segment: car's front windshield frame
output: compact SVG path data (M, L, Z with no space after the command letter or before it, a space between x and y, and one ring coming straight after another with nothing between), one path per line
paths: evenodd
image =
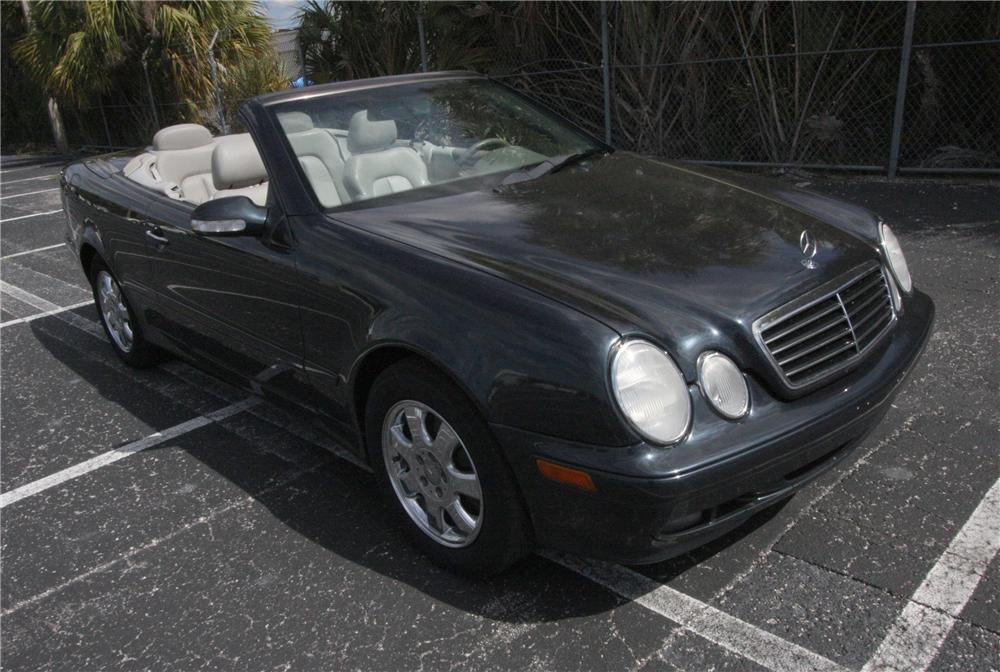
M279 115L290 112L300 112L304 109L316 109L325 102L342 101L359 94L378 92L383 99L390 99L393 90L412 95L426 88L444 83L494 87L506 97L513 99L578 143L566 152L610 153L613 148L542 103L503 83L488 77L463 75L463 76L401 82L374 83L328 92L284 98L268 103L266 107L286 149L292 158L300 180L319 210L329 213L386 205L424 200L445 195L453 195L497 186L511 173L521 173L538 164L558 159L561 155L538 154L531 162L486 172L462 175L397 192L350 200L334 205L324 204L292 145L288 131L284 128Z

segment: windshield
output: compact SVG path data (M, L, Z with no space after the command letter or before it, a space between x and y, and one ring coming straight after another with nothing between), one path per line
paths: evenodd
M428 187L467 180L468 190L478 188L479 181L466 179L517 170L553 158L592 152L600 148L592 139L509 89L487 80L462 79L392 86L336 93L274 106L274 112L321 206L328 209L411 190L417 198Z

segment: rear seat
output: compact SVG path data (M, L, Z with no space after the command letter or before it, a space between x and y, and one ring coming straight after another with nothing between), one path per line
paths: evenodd
M207 128L198 124L178 124L161 129L154 137L152 146L144 153L132 159L122 171L127 178L163 193L172 198L196 204L222 196L245 195L262 207L267 201L267 176L257 150L249 134L213 137ZM219 175L215 175L216 149L225 146L219 160L223 168ZM244 171L239 173L233 165Z
M159 130L153 139L153 150L156 154L155 170L162 181L160 188L170 197L184 200L194 203L200 203L211 198L211 159L215 144L215 140L208 129L198 124L179 124Z

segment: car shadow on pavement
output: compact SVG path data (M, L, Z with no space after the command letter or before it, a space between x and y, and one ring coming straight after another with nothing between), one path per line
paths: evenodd
M498 576L486 579L470 579L442 570L417 550L397 525L394 513L379 491L371 473L336 457L284 487L253 493L251 484L240 482L247 465L237 465L212 448L188 451L223 477L242 487L280 523L331 555L329 562L346 563L356 571L366 570L406 584L437 601L479 616L511 623L540 623L604 613L629 601L538 555L531 555ZM752 533L777 513L780 505L759 514L721 540L669 561L640 569L661 582L668 582ZM318 448L325 458L329 453Z
M261 419L249 415L242 422L258 424L258 439L248 441L246 432L226 433L233 441L199 440L187 436L150 448L149 452L183 451L247 494L256 505L254 534L262 545L287 547L289 578L301 582L303 572L336 570L345 573L372 572L420 591L432 600L481 617L513 624L541 623L608 612L629 601L539 555L531 555L501 575L488 579L468 579L440 569L413 547L394 521L394 513L377 489L374 477L367 471L314 444L292 436ZM45 319L32 326L41 344L58 360L126 414L142 414L143 402L116 376L95 375L94 357L115 358L109 347L103 355L89 343L83 358L72 334L53 332ZM666 562L641 568L642 573L666 583L718 554L766 523L781 508L780 504L756 515L741 527L713 543ZM302 413L268 407L268 414L286 416L300 422L309 422ZM230 539L234 547L247 548L246 532ZM171 377L169 372L154 369L141 375ZM208 562L218 562L218 547L213 556Z

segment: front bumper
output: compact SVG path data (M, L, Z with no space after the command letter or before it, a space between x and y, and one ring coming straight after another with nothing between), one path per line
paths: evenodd
M539 545L634 565L661 561L702 545L738 526L756 512L787 497L847 457L855 446L877 425L926 344L933 324L934 306L929 296L917 291L907 301L893 332L852 372L795 401L775 400L755 378L748 375L753 405L750 415L738 422L725 421L709 409L696 386L691 389L694 417L692 433L679 446L663 448L642 443L627 447L603 447L569 442L503 426L493 428L513 467L528 506ZM587 471L595 483L598 492L589 493L542 478L535 466L536 457Z

